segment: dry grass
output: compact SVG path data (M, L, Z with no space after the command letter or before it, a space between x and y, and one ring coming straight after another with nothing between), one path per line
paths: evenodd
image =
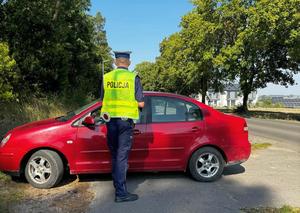
M276 112L291 113L296 113L294 114L300 113L300 108L266 108L258 107L256 108L249 108L250 111L261 111Z
M13 204L19 201L23 198L25 197L23 192L24 188L24 186L19 185L17 186L11 179L11 177L0 172L0 189L1 187L0 194L0 212L8 212L9 205L12 204Z
M250 108L248 112L246 113L236 113L239 117L240 116L248 118L251 117L265 119L272 119L289 120L300 121L300 109L284 108ZM235 113L234 110L235 109L217 108L216 109L224 113Z
M19 125L33 121L40 120L53 117L56 117L64 114L71 109L77 108L75 107L67 107L62 104L57 98L41 99L33 98L25 102L20 102L0 103L1 110L0 119L0 135L4 134L9 130Z
M267 143L253 143L255 144L251 144L251 150L253 151L258 150L265 149L271 146L273 144Z
M249 135L249 140L251 143L251 150L253 151L265 149L269 148L274 142L273 140L262 137L255 136L251 135Z
M94 193L89 191L89 182L80 182L76 176L73 176L64 180L64 182L57 187L50 189L38 189L34 188L27 183L17 181L19 182L12 181L10 177L0 172L0 213L11 212L71 212L76 213L85 212L88 208L91 201L94 197Z
M242 212L249 213L300 213L300 208L298 207L294 207L287 205L285 205L279 208L268 207L250 208L245 208L241 209Z

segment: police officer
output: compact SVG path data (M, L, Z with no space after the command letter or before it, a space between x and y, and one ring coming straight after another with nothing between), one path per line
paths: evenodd
M129 193L126 186L126 177L128 166L128 157L132 144L134 121L139 118L139 108L144 108L144 101L143 92L139 77L128 69L130 62L130 56L131 52L115 52L115 61L116 69L104 75L104 80L101 86L100 98L103 100L102 105L101 113L103 117L110 117L109 121L106 123L107 129L107 138L108 146L110 150L112 158L112 176L115 189L115 202L133 201L138 199L138 195Z

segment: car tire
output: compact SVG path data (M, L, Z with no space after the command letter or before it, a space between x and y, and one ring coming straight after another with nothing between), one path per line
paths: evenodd
M203 147L205 148L201 148L194 152L190 159L189 164L189 170L191 175L195 180L203 182L211 182L216 180L220 178L223 172L225 163L224 159L220 152L216 149L211 147Z
M27 180L32 186L36 188L47 189L51 188L55 186L61 181L64 174L64 167L63 162L60 156L55 152L51 150L39 150L32 155L28 161L25 168L25 176Z

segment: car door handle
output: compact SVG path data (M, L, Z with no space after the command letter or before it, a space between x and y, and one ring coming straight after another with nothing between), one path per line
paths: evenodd
M192 127L192 132L196 132L200 130L200 128L198 127Z
M141 131L137 129L134 129L133 132L134 135L138 135L141 134Z

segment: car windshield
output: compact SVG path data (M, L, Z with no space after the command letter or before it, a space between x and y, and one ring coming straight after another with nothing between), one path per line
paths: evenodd
M82 112L99 101L100 100L96 100L92 102L75 110L73 111L68 112L66 115L62 116L56 118L56 120L63 121L67 121L76 115L80 114Z

